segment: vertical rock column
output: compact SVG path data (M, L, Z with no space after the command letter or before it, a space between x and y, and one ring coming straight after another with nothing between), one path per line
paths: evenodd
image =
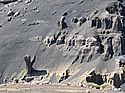
M106 42L105 45L104 49L105 47L104 51L105 49L104 55L105 53L105 60L107 60L112 58L114 53L113 48L112 41L112 37L109 37Z
M33 65L35 61L36 57L35 55L33 60L32 61L30 55L26 55L24 58L26 65L26 74L28 77L32 75L31 74L34 70L32 66L33 66Z

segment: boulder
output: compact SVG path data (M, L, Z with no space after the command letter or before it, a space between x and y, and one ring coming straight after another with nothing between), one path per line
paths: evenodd
M68 14L67 10L66 12L63 13L62 16L67 16Z
M71 23L78 23L78 18L77 17L73 17L71 20Z
M56 41L56 40L54 36L52 36L48 39L50 40L49 45L49 46L57 42Z
M59 28L59 30L62 30L68 27L67 23L65 21L65 16L62 16L58 22L58 25L57 25Z
M87 20L84 16L79 18L78 19L78 26L81 27L83 23L87 21Z
M7 16L13 16L15 13L12 9L8 11Z
M63 36L59 37L56 41L57 46L58 45L66 43L65 42L65 36Z
M26 4L31 2L33 0L25 0L25 2Z
M28 82L32 81L33 79L34 81L34 77L25 77L25 81Z

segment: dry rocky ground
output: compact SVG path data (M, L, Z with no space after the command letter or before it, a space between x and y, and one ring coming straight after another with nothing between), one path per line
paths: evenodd
M22 84L13 84L15 85L11 85L1 86L0 89L0 93L25 93L23 92L28 93L125 93L123 92L118 91L106 90L102 90L90 89L82 87L74 86L70 86L62 85L64 86L58 85L47 85L49 84L42 85L38 85L34 84L36 85Z
M23 92L32 93L82 93L86 92L87 87L89 87L92 93L117 93L122 92L118 90L125 91L125 0L0 0L0 84L4 83L7 85L0 85L0 92L7 92L15 93L13 92L25 93ZM53 85L53 83L59 83L59 85ZM37 85L38 82L44 85ZM64 84L67 86L61 86ZM107 89L107 91L104 90Z

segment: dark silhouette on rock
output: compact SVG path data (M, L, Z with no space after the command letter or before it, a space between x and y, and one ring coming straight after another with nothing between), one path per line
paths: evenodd
M32 61L31 58L31 56L30 55L26 55L24 58L26 65L26 72L27 76L31 76L31 74L34 70L33 65L35 63L36 57L35 55Z
M102 76L98 74L98 76L94 71L89 74L91 75L87 77L86 80L88 82L92 83L92 82L97 84L100 85L104 83Z
M67 23L65 21L65 16L62 16L60 20L58 21L58 25L57 25L59 28L59 30L62 30L68 27Z
M47 71L45 70L36 70L33 68L33 64L34 64L36 60L36 56L34 56L34 57L31 61L31 56L30 55L26 55L24 58L26 65L26 76L30 77L31 76L35 76L46 75L47 73Z
M6 4L17 1L18 0L0 0L0 3Z

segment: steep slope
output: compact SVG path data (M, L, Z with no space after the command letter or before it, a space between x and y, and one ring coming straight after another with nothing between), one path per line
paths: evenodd
M42 81L51 81L52 77L51 76L56 73L58 79L56 79L57 81L65 74L70 74L61 83L83 83L87 76L93 72L104 74L103 71L107 73L111 73L115 71L116 67L116 62L115 60L117 57L125 54L125 48L124 50L125 41L124 28L125 24L124 15L125 9L124 2L119 1L115 0L51 0L20 0L7 4L1 4L0 9L0 60L0 81L2 82L14 80L12 79L21 75L25 68L24 56L28 54L33 57L36 53L36 61L33 67L38 70L47 70L48 76Z
M2 25L2 27L0 27L0 56L1 62L0 60L1 66L0 72L1 74L1 82L6 76L6 78L10 78L12 74L13 73L17 73L21 71L21 70L25 68L25 64L23 58L26 54L34 55L39 45L39 42L32 42L28 39L36 36L41 36L45 37L47 34L51 34L55 32L56 32L56 23L60 18L63 12L68 11L67 23L68 22L70 21L72 17L76 16L80 16L86 14L86 15L93 11L97 8L97 5L100 5L102 8L102 2L106 2L105 1L95 0L97 1L86 0L82 3L80 4L81 0L56 0L52 1L48 0L44 1L45 0L34 0L36 1L32 1L29 3L25 3L24 1L16 3L16 2L6 5L2 6L1 9L0 21ZM61 68L58 66L60 66L64 63L64 59L66 63L70 64L72 59L66 58L63 57L61 51L58 50L53 47L54 48L48 48L43 45L42 45L37 55L37 61L35 65L36 69L38 66L42 69L55 70L53 69ZM13 16L11 21L8 21L8 17L7 14L9 10L12 8L14 12L18 12L21 14L18 16L14 17ZM41 24L37 25L29 26L27 25L37 20L41 20ZM37 14L37 10L33 10L36 6L39 11ZM69 26L70 28L68 30L72 29L69 22Z

